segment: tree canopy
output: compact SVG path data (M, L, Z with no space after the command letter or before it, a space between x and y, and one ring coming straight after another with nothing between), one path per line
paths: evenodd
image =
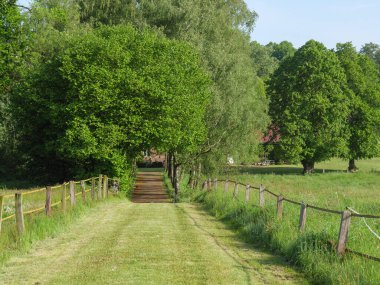
M268 91L270 98L270 114L273 120L273 137L281 136L278 144L284 159L296 162L301 160L305 172L312 171L315 163L343 153L347 151L346 142L347 134L346 120L348 113L349 100L347 90L345 74L336 55L318 42L311 40L295 52L294 56L287 58L282 62L270 81Z
M279 43L271 42L266 45L266 47L270 49L272 57L276 58L278 61L282 61L284 59L288 57L293 56L296 50L291 42L287 41L283 41Z
M220 0L215 1L187 0L181 1L167 0L153 1L149 0L131 1L110 1L98 0L94 1L80 0L82 22L88 22L94 24L113 24L130 22L139 27L150 26L159 29L168 37L186 41L190 43L198 50L205 68L209 73L213 82L212 95L210 100L206 119L208 134L200 152L204 163L210 166L224 165L228 154L235 156L236 160L248 159L252 156L260 141L260 135L266 127L269 121L267 114L268 101L266 99L263 83L257 76L250 59L249 33L253 28L256 18L256 14L248 9L245 2L241 0L224 1Z
M163 150L174 149L179 152L193 152L204 139L205 133L204 112L209 96L209 79L201 67L198 55L185 43L167 39L150 30L138 31L130 26L101 27L93 31L68 36L66 48L61 51L50 62L32 67L23 90L14 101L18 111L17 116L22 134L22 142L23 152L29 155L31 165L52 177L70 176L82 173L96 173L100 171L114 175L120 175L127 164L126 160L133 160L142 150L154 147ZM36 115L33 121L26 119ZM30 108L22 108L25 104Z
M380 46L377 44L370 42L372 43L367 43L361 48L360 53L365 55L369 57L376 65L379 71L380 71Z
M253 62L254 69L256 70L258 76L265 81L267 81L277 68L279 64L279 60L273 56L273 48L268 45L262 45L256 41L252 41L250 45L251 45L251 58Z
M15 149L17 136L17 132L13 123L9 102L12 93L15 85L20 78L19 67L26 52L27 41L28 37L27 28L27 24L23 22L24 18L17 7L15 0L4 0L0 2L0 173L5 173L7 168L15 167L18 161L13 156Z
M350 160L349 166L349 170L353 171L357 169L354 161L358 159L371 158L379 155L379 142L380 138L379 134L380 116L380 80L379 73L374 62L364 55L358 54L352 43L346 43L342 44L337 44L336 53L345 72L347 80L347 85L351 92L350 111L348 119L348 128L349 132L348 145L349 149L348 153L342 156Z

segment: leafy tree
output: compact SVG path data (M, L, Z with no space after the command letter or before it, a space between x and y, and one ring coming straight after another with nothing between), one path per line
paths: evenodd
M204 171L211 171L218 165L225 165L227 155L233 155L236 160L252 159L252 155L257 148L262 130L266 128L268 121L267 110L268 102L265 95L263 82L256 76L254 68L250 62L251 49L249 43L249 34L252 29L257 15L248 9L243 0L216 1L188 0L181 1L171 0L154 1L150 0L113 1L99 0L78 0L81 8L81 20L96 25L100 23L108 25L129 22L140 27L148 25L157 28L169 37L190 42L198 51L206 68L209 72L213 81L212 95L208 108L206 120L208 133L203 145L199 150L197 155L187 158L179 158L176 163L194 164L196 160L201 160L205 166Z
M283 41L279 43L270 42L270 43L266 45L266 47L272 50L271 55L278 60L281 61L286 58L292 56L293 56L296 50L291 42L287 41Z
M361 48L360 53L363 54L367 55L376 65L380 72L380 46L377 44L371 42L366 44Z
M27 37L27 25L23 21L23 16L17 6L15 0L2 0L0 3L0 173L15 167L17 162L14 156L15 147L17 143L17 133L12 118L9 107L9 103L14 87L20 79L19 70L18 66L24 57L26 49Z
M348 114L348 107L349 99L347 95L346 78L343 70L336 55L318 42L310 40L291 57L284 59L270 81L268 91L271 100L270 105L270 114L273 121L273 131L274 139L278 134L281 136L278 145L284 159L294 161L301 161L305 173L313 171L315 162L323 161L333 156L347 152L346 142L347 138L346 121Z
M373 62L367 57L357 53L355 47L350 43L337 44L336 53L346 74L348 87L352 91L348 121L349 132L350 136L348 142L349 152L342 157L349 159L349 165L348 169L351 171L357 171L355 160L374 157L378 155L380 150L379 145L380 107L380 87L379 72Z
M257 73L257 75L265 81L268 80L273 73L278 67L280 61L276 57L272 56L273 50L271 46L264 46L254 40L251 44L251 56L253 63L253 65Z
M139 32L130 26L117 26L111 28L106 26L96 30L67 36L65 49L60 50L50 61L31 68L23 90L15 101L22 134L23 149L30 157L30 167L50 175L54 179L101 172L111 175L122 175L127 165L144 149L155 148L166 150L173 150L179 153L191 153L205 137L204 112L208 97L209 79L201 68L198 56L188 45L177 41L169 40L149 30ZM35 115L35 121L25 120Z

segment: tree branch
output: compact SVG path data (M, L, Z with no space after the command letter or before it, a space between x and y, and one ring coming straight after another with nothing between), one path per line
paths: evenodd
M31 8L21 5L17 4L15 4L16 7L27 10L30 12L31 12Z

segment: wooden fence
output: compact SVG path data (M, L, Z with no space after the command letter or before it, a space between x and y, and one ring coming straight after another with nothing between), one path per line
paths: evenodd
M100 175L97 177L93 177L85 180L75 181L70 181L57 186L48 186L40 189L29 191L16 191L12 194L0 195L0 235L1 233L2 223L5 221L14 219L18 233L21 234L25 231L24 217L30 215L44 211L47 216L52 216L53 210L58 210L65 212L68 206L67 203L69 199L70 203L69 206L74 207L79 199L84 203L88 200L102 200L109 197L110 193L118 192L120 180L116 178L109 178L105 175ZM27 207L23 202L23 198L36 194L32 204ZM110 181L114 181L115 187L114 191L110 191ZM14 197L14 209L12 209L10 201L8 201ZM44 204L44 206L37 206L34 204ZM4 207L8 207L5 214ZM56 209L60 204L60 208Z
M295 201L287 198L281 194L277 194L267 189L262 185L255 187L235 181L225 180L224 183L224 192L227 193L229 188L229 183L234 183L234 188L232 197L235 199L238 195L239 185L245 187L245 203L249 202L252 188L253 189L258 191L259 206L265 207L266 196L265 192L276 199L277 206L276 209L276 215L278 219L282 219L283 214L284 202L285 202L300 206L300 210L298 220L298 227L300 232L305 231L307 213L307 209L318 211L341 216L340 223L339 233L337 238L336 251L339 256L343 255L347 252L372 260L380 262L380 258L363 253L355 251L346 247L351 219L352 218L357 218L380 219L380 216L372 215L360 214L347 207L346 210L339 211L320 207L302 202ZM210 178L202 183L202 190L212 191L213 189L217 189L219 180Z

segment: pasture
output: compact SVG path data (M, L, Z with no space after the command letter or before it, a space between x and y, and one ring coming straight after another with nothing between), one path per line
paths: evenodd
M380 159L357 162L360 169L359 173L345 173L346 161L335 160L317 165L317 173L309 175L300 175L302 168L297 166L237 167L228 168L219 178L218 189L207 194L202 193L199 198L214 215L231 223L240 230L245 238L264 246L287 257L291 261L300 266L310 279L318 283L361 284L378 284L380 280L379 268L380 263L347 253L343 258L337 257L335 251L340 225L341 215L323 212L308 208L306 222L305 231L301 233L298 229L300 212L300 206L285 202L283 204L283 216L281 220L276 217L277 198L265 192L265 208L259 207L259 191L251 188L249 203L245 203L245 188L240 185L236 199L233 200L234 184L230 182L227 193L224 187L224 179L234 180L244 184L255 186L262 184L265 188L276 194L281 194L288 199L338 211L342 211L349 207L363 214L380 215ZM379 219L365 219L352 217L348 237L347 247L353 250L380 258L380 241L368 228L368 224L375 232L380 233L380 224Z

